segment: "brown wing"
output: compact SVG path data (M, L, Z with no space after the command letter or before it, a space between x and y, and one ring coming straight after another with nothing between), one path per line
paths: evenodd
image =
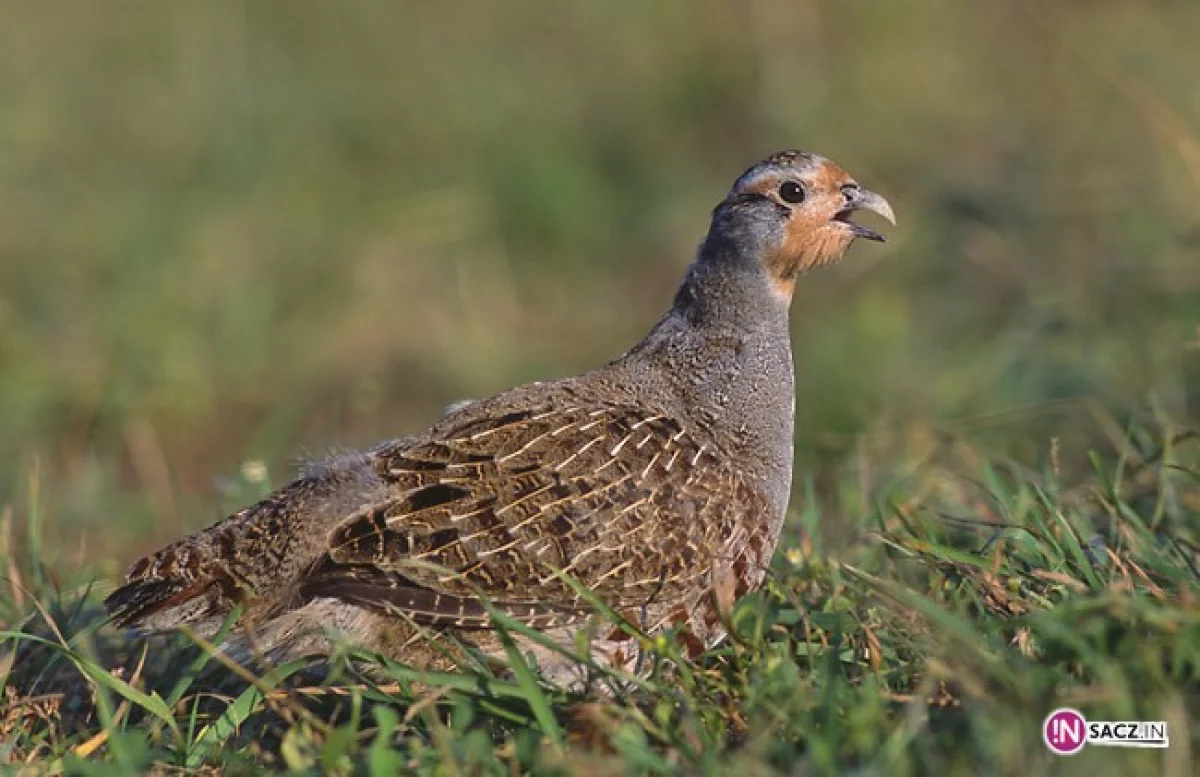
M374 466L396 497L352 514L329 534L329 561L314 573L305 587L307 595L330 595L405 614L430 625L485 626L488 616L477 595L482 592L501 610L532 624L580 619L587 608L574 591L551 571L558 568L577 579L614 607L639 608L654 600L660 603L702 586L716 555L732 541L748 510L760 503L711 449L694 441L674 419L625 404L547 403L540 407L502 412L486 404L469 407L435 427L426 438L377 450Z

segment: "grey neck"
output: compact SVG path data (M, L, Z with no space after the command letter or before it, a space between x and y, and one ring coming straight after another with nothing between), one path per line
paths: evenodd
M642 342L612 365L627 372L634 385L674 398L690 417L700 419L705 433L744 465L745 472L761 479L782 515L791 487L795 394L787 302L775 290L756 258L725 254L709 242L701 250L679 290L672 307Z

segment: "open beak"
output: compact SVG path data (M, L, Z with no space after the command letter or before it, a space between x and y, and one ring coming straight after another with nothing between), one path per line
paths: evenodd
M885 243L885 237L880 233L850 221L849 217L854 211L865 210L876 213L895 226L895 215L889 203L880 195L865 189L855 188L846 192L846 206L833 218L848 225L855 236Z

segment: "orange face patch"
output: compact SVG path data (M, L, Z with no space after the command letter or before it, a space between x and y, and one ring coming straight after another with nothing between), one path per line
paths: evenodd
M795 218L788 223L786 237L778 253L769 259L768 268L778 288L790 296L796 278L805 271L832 263L840 259L853 240L853 234L838 223L827 220L814 225L810 220L800 224Z
M777 251L765 258L766 268L780 293L790 299L796 277L807 270L834 262L841 258L853 239L852 231L833 219L846 205L840 188L853 180L845 171L831 162L823 160L805 182L808 195L803 203L789 206L792 212L784 227L784 236ZM780 202L778 188L787 177L771 175L753 183L750 189Z

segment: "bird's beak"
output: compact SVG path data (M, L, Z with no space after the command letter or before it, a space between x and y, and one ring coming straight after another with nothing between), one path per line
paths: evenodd
M849 220L849 215L855 211L864 210L876 213L895 226L895 215L888 201L880 195L871 191L859 188L853 190L847 194L846 205L834 218L849 225L855 236L877 241L884 242L885 238L882 234L857 224Z

